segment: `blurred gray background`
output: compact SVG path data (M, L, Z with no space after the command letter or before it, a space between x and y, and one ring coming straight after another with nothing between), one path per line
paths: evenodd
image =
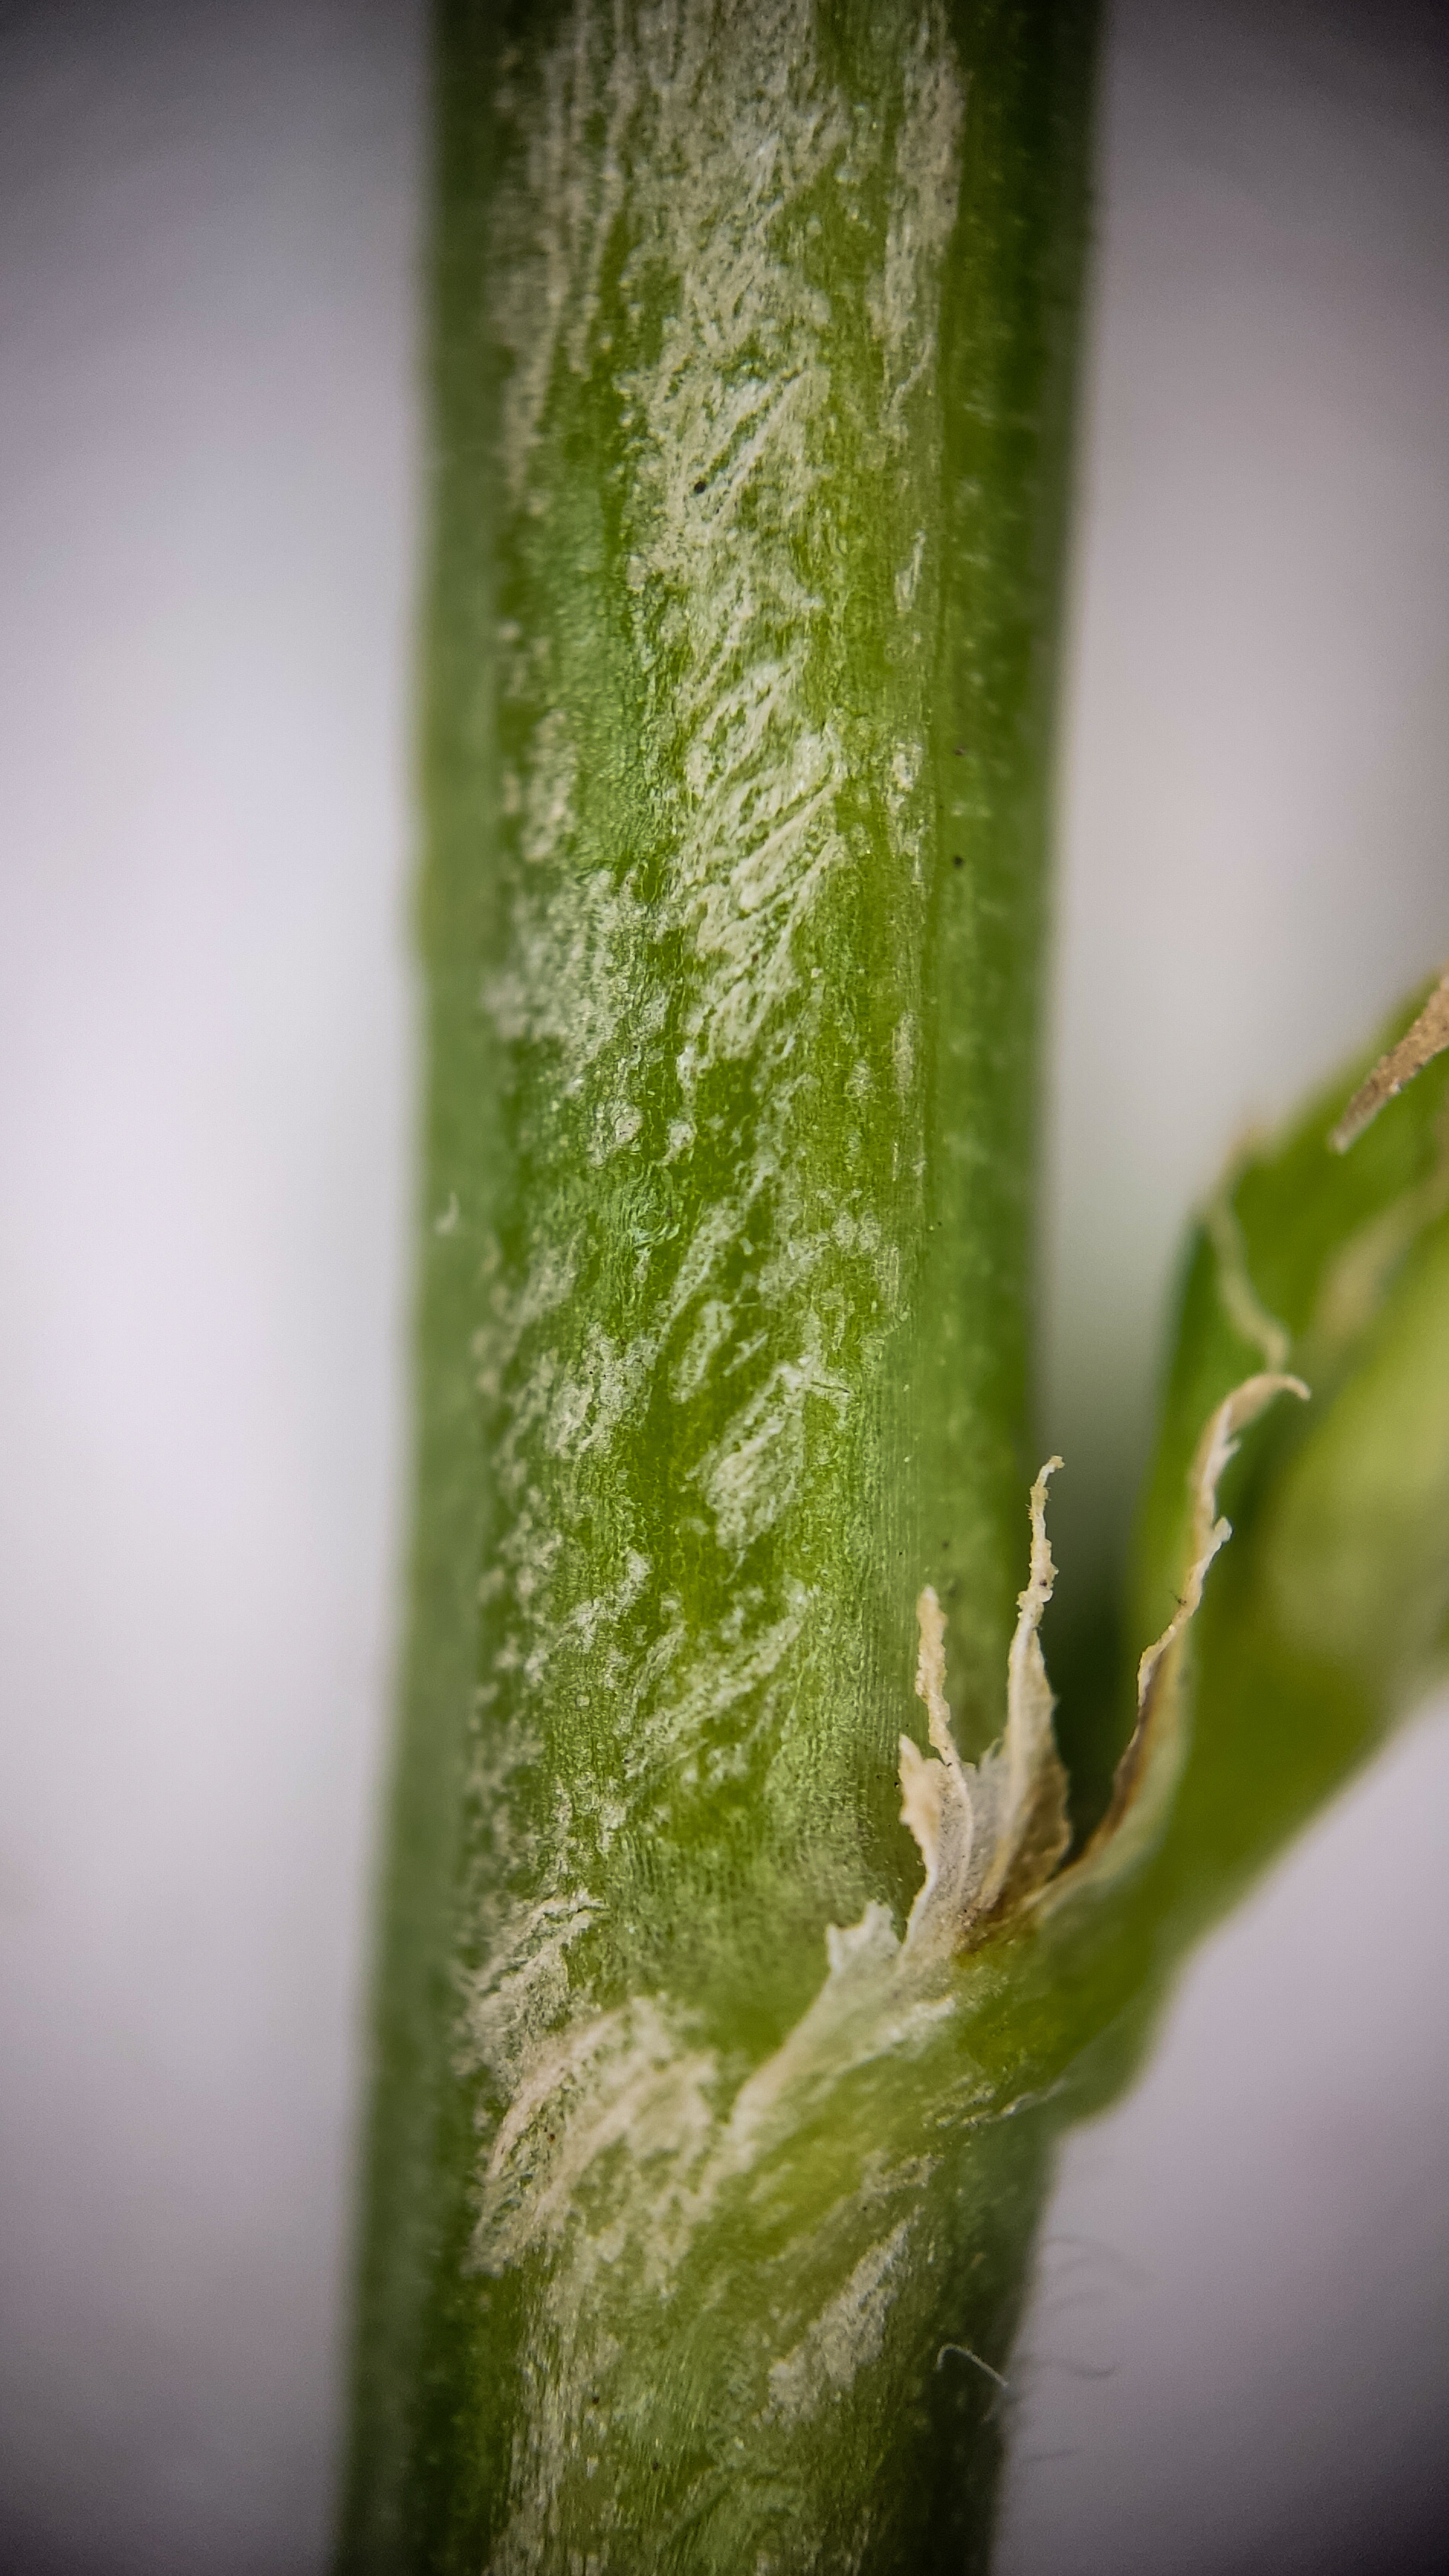
M324 2565L333 2490L368 1886L396 1609L416 1004L408 964L410 633L424 444L415 383L427 61L417 0L0 0L0 1442L0 2566L18 2576L310 2576ZM1057 952L1042 1445L1063 1449L1057 1550L1086 1562L1120 1525L1150 1421L1150 1362L1179 1225L1245 1119L1275 1116L1449 946L1449 20L1438 6L1119 0L1106 65L1100 246L1084 447ZM1197 1960L1142 2088L1069 2146L1011 2379L1004 2576L1219 2576L1439 2565L1449 2527L1442 2392L1449 2383L1449 1708L1428 1711Z

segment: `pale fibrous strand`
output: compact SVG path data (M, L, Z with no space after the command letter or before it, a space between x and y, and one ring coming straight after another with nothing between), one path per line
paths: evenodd
M1437 1056L1449 1048L1449 969L1407 1032L1377 1063L1354 1095L1328 1140L1336 1152L1345 1153L1377 1116L1380 1110Z

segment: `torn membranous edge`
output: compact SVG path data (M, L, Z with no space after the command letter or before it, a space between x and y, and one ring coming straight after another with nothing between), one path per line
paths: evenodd
M1182 1586L1172 1618L1160 1636L1143 1652L1138 1669L1136 1725L1117 1766L1108 1810L1080 1858L1054 1884L1050 1896L1078 1888L1087 1877L1114 1876L1154 1838L1178 1780L1187 1747L1180 1688L1186 1634L1200 1604L1209 1567L1231 1535L1231 1524L1217 1512L1218 1488L1243 1434L1280 1393L1290 1392L1306 1402L1310 1390L1300 1378L1281 1371L1265 1371L1242 1382L1212 1411L1199 1440L1188 1479L1191 1513Z
M934 1761L903 1735L900 1754L902 1817L919 1845L926 1872L907 1925L904 1950L916 1957L960 1949L990 1929L1101 1874L1114 1874L1153 1838L1175 1786L1186 1748L1178 1688L1186 1633L1201 1601L1208 1569L1232 1531L1217 1509L1218 1486L1244 1432L1279 1393L1309 1394L1300 1378L1271 1369L1241 1382L1208 1418L1189 1475L1191 1518L1181 1592L1172 1619L1139 1663L1136 1726L1117 1767L1108 1812L1078 1861L1058 1872L1068 1842L1067 1783L1052 1731L1053 1700L1038 1633L1055 1574L1045 1527L1046 1483L1060 1460L1048 1461L1031 1492L1032 1552L1009 1661L1007 1725L1002 1741L975 1766L962 1763L954 1741L945 1689L944 1616L934 1590L927 1586L917 1603L920 1643L916 1688L926 1705Z
M1052 1726L1054 1702L1040 1645L1039 1624L1052 1592L1055 1570L1045 1527L1046 1487L1061 1460L1053 1457L1030 1490L1031 1558L1009 1657L1007 1722L1002 1740L976 1766L963 1763L956 1748L945 1691L944 1614L933 1587L924 1588L916 1605L920 1634L916 1689L926 1706L933 1761L904 1734L900 1739L901 1812L920 1849L927 1873L907 1924L906 1948L916 1954L958 1947L966 1934L1017 1910L1054 1872L1069 1842L1066 1775L1056 1750Z

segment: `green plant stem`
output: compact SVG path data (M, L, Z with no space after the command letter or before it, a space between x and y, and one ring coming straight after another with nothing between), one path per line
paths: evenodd
M413 1600L385 1922L346 2564L361 2568L922 2565L921 2546L985 2547L998 2386L1042 2172L1036 2146L981 2150L970 2209L924 2133L903 2156L860 2115L836 2156L791 2118L746 2153L729 2122L821 1993L827 1927L904 1918L921 1876L895 1780L923 1578L947 1601L957 1712L976 1745L1000 1731L1015 1593L1024 1577L1029 1283L1042 887L1093 16L1082 0L927 8L813 0L501 10L452 0L440 13L434 571L427 686L429 1086Z

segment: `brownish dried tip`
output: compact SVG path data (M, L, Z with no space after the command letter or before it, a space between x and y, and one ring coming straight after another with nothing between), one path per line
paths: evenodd
M1449 969L1415 1022L1398 1044L1380 1059L1354 1097L1328 1140L1335 1151L1344 1153L1373 1120L1381 1108L1449 1044Z

